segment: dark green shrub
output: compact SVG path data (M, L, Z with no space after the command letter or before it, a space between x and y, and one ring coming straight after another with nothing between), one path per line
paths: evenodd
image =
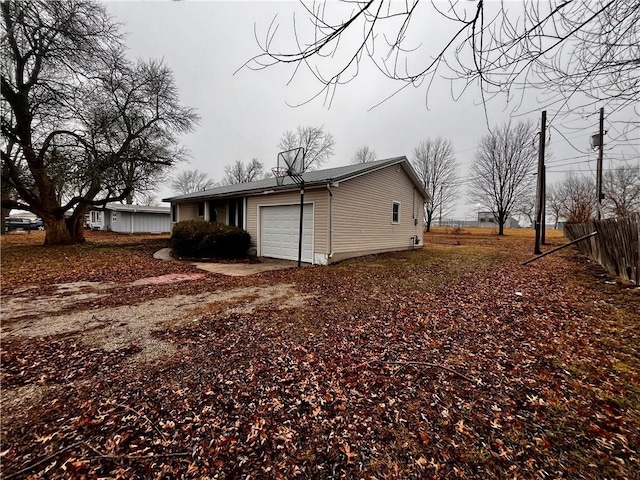
M171 238L171 243L174 253L180 256L196 258L222 258L227 259L246 258L250 243L250 235L243 229L218 223L198 220L191 220L177 223L173 227Z

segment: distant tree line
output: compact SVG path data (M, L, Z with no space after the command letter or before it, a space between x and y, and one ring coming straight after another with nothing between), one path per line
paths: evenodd
M556 229L560 218L569 223L584 223L593 220L596 216L598 205L595 178L585 176L578 172L571 172L563 179L550 186L547 195L547 210L553 219ZM603 217L621 217L640 211L640 167L626 164L604 172L603 177L603 193L602 210Z

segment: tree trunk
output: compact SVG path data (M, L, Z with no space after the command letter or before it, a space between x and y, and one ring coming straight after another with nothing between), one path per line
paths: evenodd
M3 207L1 210L1 215L0 220L1 218L1 224L0 228L1 228L0 234L5 234L6 224L5 218L9 216L11 209L5 208Z
M83 217L75 216L67 218L63 217L61 218L55 217L47 218L43 218L45 225L45 232L46 230L44 245L69 245L83 243L86 241L84 234Z
M75 241L71 231L69 229L65 218L52 217L54 218L43 218L45 225L45 245L69 245L82 242ZM84 241L84 237L83 239L80 241Z
M75 243L84 243L86 240L84 236L84 214L76 216L76 214L69 219L67 219L67 224L70 231L73 237Z
M504 223L505 225L507 219L506 215L502 214L503 213L498 213L498 219L497 217L499 229L498 233L499 237L504 235Z
M498 236L503 236L504 234L504 223L500 223L499 228Z

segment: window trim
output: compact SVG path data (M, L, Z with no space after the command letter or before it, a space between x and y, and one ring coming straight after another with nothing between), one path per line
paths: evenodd
M391 224L398 224L400 223L401 213L401 203L402 202L393 200L392 203L391 220ZM395 214L395 208L397 204L397 219L394 220Z

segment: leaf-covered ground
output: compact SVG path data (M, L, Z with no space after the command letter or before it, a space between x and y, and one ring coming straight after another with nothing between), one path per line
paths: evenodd
M532 255L532 232L508 231L506 238L479 231L469 234L427 233L425 249L356 259L327 267L312 267L233 278L207 273L203 278L194 267L153 260L152 252L167 245L167 238L90 234L86 246L46 247L38 245L38 233L2 237L2 478L619 478L640 478L640 296L637 289L615 283L571 248L524 267L520 263ZM141 283L140 279L183 273L183 281ZM30 311L10 309L38 299L46 300ZM146 330L125 312L155 321ZM157 348L152 356L144 355L154 341ZM550 233L552 244L565 241Z

